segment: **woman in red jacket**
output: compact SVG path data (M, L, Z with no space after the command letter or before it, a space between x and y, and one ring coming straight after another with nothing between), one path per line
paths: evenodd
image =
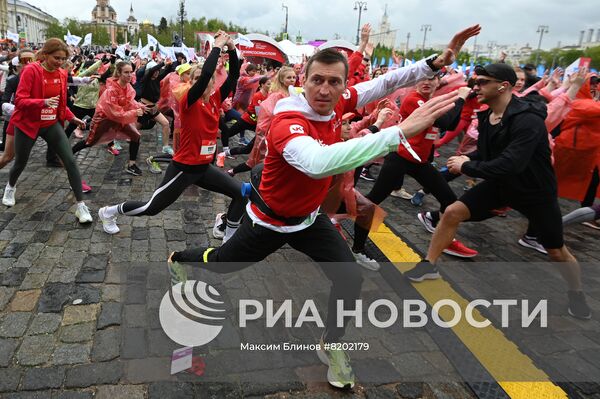
M15 97L15 108L8 127L8 134L14 134L15 161L9 173L9 180L4 192L3 204L7 206L15 206L15 187L18 179L27 164L29 156L38 136L41 136L58 155L67 171L70 184L78 203L75 214L80 223L88 223L93 220L83 200L81 177L70 148L68 140L63 128L64 122L67 120L84 128L85 123L74 116L67 106L67 72L60 68L67 59L69 51L65 43L58 38L48 39L40 51L41 58L39 62L31 63L24 68L21 74L20 82Z

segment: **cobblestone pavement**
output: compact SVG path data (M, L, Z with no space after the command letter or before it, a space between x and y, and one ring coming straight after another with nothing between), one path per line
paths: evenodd
M298 329L260 328L256 322L243 329L237 328L237 317L231 317L216 340L194 352L204 367L200 376L189 373L170 375L171 352L178 348L159 327L158 306L169 285L165 261L169 252L193 246L219 245L210 233L216 213L225 210L226 198L191 186L176 203L155 217L119 217L120 233L112 237L103 232L96 213L99 207L129 199L148 199L163 177L149 173L142 160L157 148L153 132L145 132L139 157L143 175L137 178L124 173L127 151L115 158L101 146L82 151L77 158L82 175L94 190L85 197L95 219L91 225L79 225L74 216L74 200L63 169L45 168L45 144L39 140L17 187L15 208L2 208L0 215L0 398L149 398L290 396L306 397L406 398L433 397L471 398L475 395L440 344L428 329L349 327L346 339L350 342L369 342L370 350L351 354L359 383L352 392L334 391L324 380L326 369L312 352L240 352L239 343L295 342L308 344L318 342L321 331L308 325ZM295 303L312 297L323 310L330 285L317 266L305 263L308 259L286 246L259 265L228 276L192 270L191 274L216 287L234 315L240 298L271 299L280 304L289 294ZM580 381L597 381L600 374L600 328L597 321L582 323L563 317L560 309L550 313L552 320L561 323L560 330L536 340L539 335L507 334L527 347L525 351L543 363L562 362L589 377ZM469 262L444 265L443 273L468 297L489 297L509 284L517 295L526 291L533 281L539 282L532 296L543 296L550 286L564 297L560 279L537 264L508 275L497 268L473 268ZM511 211L508 216L460 229L463 241L480 251L479 261L544 261L542 257L515 244L526 223ZM414 218L417 211L408 201L392 198L382 204L389 213L386 223L418 251L425 251L430 237ZM421 298L412 287L397 276L364 271L363 300ZM599 263L598 233L577 225L567 230L567 243L581 261ZM591 263L584 266L590 304L600 315L600 275ZM596 386L591 384L576 391L594 395ZM0 186L5 186L8 168L0 170ZM423 208L434 209L435 201L427 197ZM415 182L407 178L407 189L414 192ZM360 182L360 189L365 193L371 183ZM564 203L563 210L574 209L575 204ZM452 185L459 193L461 179Z

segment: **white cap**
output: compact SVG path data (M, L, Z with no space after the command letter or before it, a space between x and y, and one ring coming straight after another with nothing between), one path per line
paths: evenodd
M11 61L11 64L16 67L17 66L19 65L19 59L18 57L14 57Z

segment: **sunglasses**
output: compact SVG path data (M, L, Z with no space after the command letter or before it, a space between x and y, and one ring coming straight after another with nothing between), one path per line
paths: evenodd
M482 87L486 85L491 82L500 82L499 80L485 79L476 79L475 81L475 85Z

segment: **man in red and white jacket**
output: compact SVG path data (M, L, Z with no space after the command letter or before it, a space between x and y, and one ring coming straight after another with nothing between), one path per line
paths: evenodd
M420 80L433 76L438 69L452 62L453 57L468 38L479 33L480 27L476 25L457 34L441 57L421 61L408 67L393 71L380 78L347 88L348 63L345 57L335 50L322 50L310 58L305 69L304 95L291 95L277 103L267 142L267 152L259 185L246 208L247 216L239 229L229 241L219 248L198 248L174 253L170 256L171 268L178 262L192 263L203 262L200 267L219 273L234 272L246 267L238 262L259 262L286 244L306 254L316 261L332 284L330 295L326 327L318 353L320 359L329 365L328 380L334 387L345 388L354 386L354 376L347 356L342 350L330 348L326 350L322 344L339 342L350 317L343 317L343 325L337 325L338 310L352 311L360 294L362 281L361 270L348 246L326 216L318 212L334 175L354 169L370 160L397 150L400 144L408 145L407 139L431 125L437 118L453 108L456 95L452 93L427 102L398 125L383 129L377 134L341 142L341 118L344 113L363 106L393 92L400 87L411 86Z

